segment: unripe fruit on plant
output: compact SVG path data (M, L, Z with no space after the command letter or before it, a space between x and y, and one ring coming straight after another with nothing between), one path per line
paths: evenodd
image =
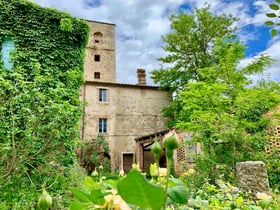
M44 188L43 191L38 200L38 209L42 210L46 210L50 208L52 205L52 198Z
M155 155L156 154L160 154L162 150L160 143L157 141L155 141L151 147L151 152Z
M175 130L171 130L170 132L166 134L163 140L164 147L168 150L172 150L177 149L180 145L177 134L176 134Z

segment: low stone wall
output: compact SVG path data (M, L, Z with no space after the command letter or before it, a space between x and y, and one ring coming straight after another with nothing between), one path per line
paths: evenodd
M253 196L254 195L258 192L267 193L269 192L269 185L267 171L264 162L260 161L247 161L245 162L238 162L236 165L236 174L238 182L238 186L241 191L246 192L251 192Z

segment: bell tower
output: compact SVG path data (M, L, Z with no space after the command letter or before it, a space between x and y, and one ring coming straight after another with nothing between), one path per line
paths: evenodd
M86 81L107 82L116 83L116 62L115 39L115 24L104 23L102 22L90 21L86 20L90 27L90 31L89 40L86 48L85 65L85 70L84 76Z

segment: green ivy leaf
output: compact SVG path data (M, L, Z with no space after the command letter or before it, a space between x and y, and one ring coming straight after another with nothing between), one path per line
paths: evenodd
M277 30L276 29L272 29L271 32L272 37L275 37L277 34Z
M280 3L280 0L274 0L278 3Z
M270 18L273 18L278 16L274 13L267 13L266 16Z
M279 10L279 6L276 4L269 4L269 7L273 10Z
M119 195L124 199L127 203L136 205L142 208L152 208L150 209L156 210L161 209L161 208L164 204L164 189L161 187L150 183L143 177L139 171L135 170L131 170L125 178L120 181L117 187Z
M267 21L264 23L268 26L270 26L274 25L274 22L273 21Z
M173 201L177 203L184 204L186 204L188 201L189 197L189 193L186 188L187 187L185 187L181 185L177 185L179 186L175 186L170 188L169 187L167 193L168 195L172 200Z

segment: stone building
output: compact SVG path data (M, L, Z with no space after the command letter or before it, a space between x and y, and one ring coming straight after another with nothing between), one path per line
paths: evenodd
M138 84L121 84L116 82L116 63L115 56L116 52L115 45L115 25L113 24L91 21L87 21L91 28L89 40L86 51L85 64L85 72L84 74L85 82L81 92L81 98L88 103L83 109L82 130L82 140L87 141L97 137L99 134L103 134L105 138L109 143L111 164L112 170L124 169L125 171L129 170L135 158L136 145L135 138L166 129L165 125L166 121L162 116L162 108L168 105L172 99L168 91L161 90L157 87L146 85L146 77L145 70L141 69L137 69Z

